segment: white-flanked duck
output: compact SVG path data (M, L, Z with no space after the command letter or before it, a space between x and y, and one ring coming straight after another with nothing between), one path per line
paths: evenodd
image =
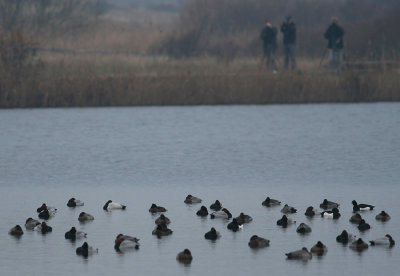
M200 198L193 196L191 194L187 195L187 196L184 201L184 203L189 204L193 204L200 203L203 201Z
M356 240L356 236L348 233L346 230L343 230L341 234L336 237L336 241L344 244L347 244L348 242L352 242Z
M51 232L52 232L52 227L46 224L46 222L42 222L39 226L38 224L34 229L34 230L43 233L41 234L45 234Z
M375 206L367 204L359 204L354 200L352 201L353 207L353 212L364 211L366 211L373 210Z
M331 201L330 201L326 199L325 198L321 204L320 203L320 208L324 209L328 209L339 208L339 205L341 205L335 202Z
M391 218L389 214L388 215L385 211L381 211L381 213L380 213L377 215L376 215L375 219L383 222L390 220L390 218Z
M24 233L20 225L17 225L15 226L8 231L10 232L8 232L10 235L18 237L23 235Z
M285 228L289 225L291 224L295 224L297 222L290 219L286 217L288 216L284 215L283 215L281 219L277 221L277 225L282 227Z
M338 209L337 208L333 208L331 211L327 211L321 212L321 217L333 219L337 219L341 216Z
M222 206L219 200L217 200L212 204L210 205L210 209L216 211L218 211L222 209Z
M67 206L70 207L84 206L84 202L80 200L73 198L72 198L67 202Z
M189 264L191 263L193 258L190 250L188 249L184 249L183 251L177 254L176 259L177 261L182 263L185 264Z
M349 247L354 250L362 252L361 251L368 249L368 244L364 242L360 237L358 240L351 243Z
M54 216L57 211L57 208L49 206L48 206L44 203L38 208L37 209L37 213L41 213L43 210L47 210L50 214L52 216Z
M81 222L85 222L94 220L94 216L93 216L90 214L83 212L82 211L79 215L78 220Z
M290 206L287 204L285 204L283 208L282 207L281 212L285 214L296 213L297 211L297 209L293 208L295 207Z
M158 238L162 238L160 237L170 235L174 232L172 230L168 228L166 224L158 224L155 229L152 231L152 235L156 235Z
M359 230L360 231L362 232L370 229L371 228L369 224L364 221L366 220L362 219L357 227Z
M201 206L201 207L196 213L197 216L206 217L207 217L209 213L208 212L207 208L205 206Z
M386 246L391 247L395 245L395 242L391 236L392 235L386 234L385 237L376 239L371 241L370 242L371 246Z
M310 233L312 231L311 227L304 223L299 223L301 224L297 227L296 232L302 234Z
M139 243L139 239L135 237L133 237L128 235L120 234L116 236L114 248L117 251L121 251L125 249L130 249L134 248L134 249L138 250L140 245Z
M157 206L157 205L153 203L149 209L149 212L153 214L160 212L166 212L167 210L167 209L161 206Z
M223 208L219 211L216 211L210 214L211 219L218 218L228 219L232 218L232 214L225 208Z
M96 249L91 246L86 242L84 242L80 248L79 246L76 250L76 254L82 256L86 258L89 256L95 254L93 253L98 253L98 249Z
M256 235L253 235L250 239L248 243L249 247L255 249L257 249L267 247L270 245L270 241L268 239L260 237Z
M221 236L219 232L213 227L212 227L209 232L205 233L204 238L205 236L205 239L213 240L213 241L217 240Z
M88 234L82 231L77 231L75 227L71 227L71 229L67 232L65 234L65 239L68 239L74 241L78 239L86 238Z
M38 225L40 225L40 222L39 221L34 219L30 217L26 220L25 226L27 230L32 230Z
M305 246L300 250L294 251L284 254L286 255L288 259L306 260L308 260L312 259L312 255Z
M281 204L281 201L274 199L269 198L271 197L267 197L262 203L263 206L270 207L277 206Z
M362 221L362 218L360 214L359 213L355 213L349 220L351 223L358 224Z
M239 224L236 218L235 218L227 225L227 229L233 231L233 232L237 232L238 230L243 228L243 224Z
M310 207L307 207L305 214L305 216L309 217L310 218L314 217L316 215L320 215L320 213L316 211L315 210L312 206L308 206Z
M166 225L170 224L170 219L163 214L162 214L155 220L155 224L159 225L160 224L166 224Z
M320 241L318 241L317 244L316 244L312 247L310 251L312 251L310 252L319 256L321 256L325 254L328 250L326 246Z
M247 215L242 212L238 217L236 217L237 222L240 224L249 223L253 220L251 216Z
M125 210L126 209L126 205L123 205L119 203L115 202L111 201L113 200L108 200L103 207L103 210L108 211L119 209Z

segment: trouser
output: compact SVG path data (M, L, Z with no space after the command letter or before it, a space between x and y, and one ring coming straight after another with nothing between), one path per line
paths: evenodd
M329 49L329 65L330 69L334 70L335 68L337 71L341 71L342 57L342 49Z
M284 63L285 69L289 69L289 64L291 61L291 70L295 70L296 68L295 49L295 44L285 44L283 45L284 55Z
M273 46L275 45L268 44L266 45L264 45L264 55L266 59L266 64L268 68L272 68L272 70L277 70L277 68L275 58L275 53L276 47Z

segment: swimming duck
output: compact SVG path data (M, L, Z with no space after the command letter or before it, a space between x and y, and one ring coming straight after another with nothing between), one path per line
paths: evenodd
M201 206L201 208L197 211L196 215L199 216L204 217L208 216L208 211L206 207L205 206Z
M129 248L139 249L140 243L139 245L139 240L138 238L127 235L120 234L116 236L114 248L117 251L121 251L125 249L131 249Z
M321 217L333 219L337 219L341 216L338 209L337 208L333 208L332 211L327 211L321 212Z
M337 203L332 201L328 201L327 199L324 199L322 203L320 204L320 208L325 209L329 209L338 208L340 204Z
M284 254L286 255L288 259L292 259L307 260L312 259L312 255L305 246L300 250L294 251Z
M76 254L79 255L80 255L86 258L91 255L98 252L98 249L94 249L91 245L90 247L87 242L84 242L80 248L79 246L76 250Z
M36 226L40 224L40 222L39 221L34 219L30 217L26 220L25 226L27 230L33 230Z
M302 223L297 227L296 232L302 234L310 233L312 231L311 227L304 223Z
M157 205L153 203L150 208L149 211L150 212L154 214L155 213L161 212L165 212L168 210L163 207L159 206L157 206Z
M371 246L387 246L391 247L395 245L395 242L391 236L392 235L386 234L385 237L381 238L371 241L370 242Z
M364 249L368 249L368 244L364 242L360 237L358 240L353 242L349 247L354 250L361 251L366 250Z
M166 224L166 225L170 224L170 219L167 217L163 215L165 214L161 214L155 221L155 224L159 225L160 224Z
M343 230L341 234L336 237L336 241L341 243L346 244L349 242L351 242L355 240L356 239L355 235L350 234L345 230Z
M243 213L239 213L241 214L237 217L236 218L237 222L240 224L249 223L253 220L252 217Z
M355 213L349 220L351 223L358 224L361 222L362 218L360 214L359 213Z
M116 209L120 209L124 210L126 209L126 205L123 205L119 203L115 202L111 201L113 200L108 200L103 207L103 210L108 211L114 210Z
M232 214L225 208L221 208L223 209L219 211L216 211L210 214L211 219L217 218L221 218L228 219L232 218Z
M171 235L173 232L172 230L168 228L166 224L160 224L156 226L156 227L152 232L152 234L158 236L156 237L161 238L163 236Z
M213 240L214 241L220 237L220 233L216 231L217 230L213 227L212 226L211 230L204 235L205 239Z
M267 197L262 203L263 206L269 207L276 206L281 204L281 201L274 199L269 198L271 197Z
M201 199L196 197L189 194L189 196L188 194L184 201L184 203L188 204L192 204L201 203L202 201Z
M24 234L24 233L20 225L18 225L14 226L14 227L10 229L8 233L13 236L20 236Z
M296 223L296 222L290 219L288 219L286 215L283 215L281 219L277 221L277 225L282 226L284 228L286 228L288 225Z
M352 201L353 207L353 212L362 211L366 211L373 210L373 209L375 206L367 204L359 204L354 200Z
M210 209L216 211L218 211L222 209L222 206L220 202L218 201L220 200L216 200L213 204L210 205Z
M80 200L74 199L76 198L72 198L67 202L67 206L70 207L84 206L84 202Z
M50 213L47 209L43 209L38 215L39 218L45 220L51 219L50 218Z
M389 214L388 215L385 211L381 211L381 213L380 213L377 215L376 215L375 219L378 220L385 222L386 221L390 220L390 218L391 218Z
M312 218L310 217L312 217L316 215L319 215L320 213L315 211L313 207L311 206L310 206L306 209L305 216Z
M366 220L362 219L359 224L357 228L362 232L370 229L371 228L369 224L364 221Z
M178 261L185 264L190 264L193 258L189 249L183 249L185 250L177 254L176 259Z
M54 216L57 211L58 210L54 207L47 206L44 202L38 209L37 207L37 213L41 213L43 210L47 210L50 214L52 216Z
M83 212L82 211L79 215L78 219L80 222L84 222L94 220L94 217L91 215L87 213Z
M238 223L237 219L235 218L227 225L227 229L234 231L232 232L236 232L240 229L243 228L243 225Z
M35 230L41 232L42 234L46 234L47 233L52 232L52 227L48 226L45 222L40 223L42 224L36 226L34 229Z
M263 248L269 246L270 242L269 240L261 237L256 236L258 235L253 235L250 239L249 244L248 242L249 247L254 249Z
M81 231L77 231L75 227L72 227L69 231L65 233L65 239L69 239L73 241L77 239L86 238L87 234Z
M286 204L285 204L283 208L281 210L282 213L287 214L292 213L296 213L297 211L298 210L293 207Z
M318 241L317 244L316 244L312 247L310 251L315 254L320 256L324 254L328 251L326 246L320 241Z

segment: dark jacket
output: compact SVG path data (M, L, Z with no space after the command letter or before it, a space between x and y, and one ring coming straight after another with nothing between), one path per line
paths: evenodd
M328 41L328 48L331 49L342 49L343 47L343 40L344 32L343 28L339 26L335 23L332 23L328 28L325 33L324 36Z
M264 44L264 48L271 46L275 49L276 49L277 45L277 31L276 27L271 27L265 26L262 30L260 34L260 39L262 40Z
M281 27L281 31L283 34L283 43L286 44L295 44L296 42L296 27L294 22L288 23L289 22L284 22Z

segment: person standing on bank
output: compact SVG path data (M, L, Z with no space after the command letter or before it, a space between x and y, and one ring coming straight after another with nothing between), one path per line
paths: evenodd
M324 35L325 39L329 40L328 41L329 56L330 60L329 61L329 65L330 69L336 69L339 73L341 70L342 58L343 40L344 32L343 28L338 25L338 20L335 16L334 18L333 16L331 25L329 26Z
M281 26L281 31L283 34L283 43L284 61L285 69L289 69L289 59L291 63L291 69L292 71L296 69L295 49L296 37L296 26L291 17L289 16L288 16Z
M267 61L267 68L271 68L272 66L273 73L277 73L277 68L275 60L275 54L277 46L277 31L276 27L273 27L269 20L265 20L265 26L262 30L260 36L260 38L263 42L263 49L264 55Z

